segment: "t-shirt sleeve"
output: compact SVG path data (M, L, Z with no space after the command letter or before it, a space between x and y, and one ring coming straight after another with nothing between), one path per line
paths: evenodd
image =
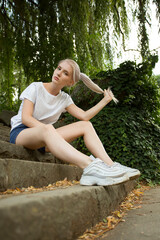
M73 104L74 104L74 103L71 97L69 97L71 96L65 93L66 97L65 101L66 105L65 103L65 110L64 108L63 113L67 112L66 108L70 105Z
M21 94L20 96L20 100L24 101L22 100L27 99L34 103L35 103L36 99L36 87L35 83L31 83Z
M74 103L71 97L67 94L66 107L66 108L70 105Z

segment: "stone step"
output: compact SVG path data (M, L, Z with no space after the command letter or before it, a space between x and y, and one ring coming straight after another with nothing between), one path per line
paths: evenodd
M111 213L133 188L136 182L134 181L129 181L122 184L107 187L97 186L84 186L76 185L68 188L29 194L24 194L16 196L11 196L7 198L0 198L0 239L7 240L69 240L76 239L87 229L101 221Z
M11 137L9 137L10 133L10 127L6 126L4 126L1 122L0 124L0 140L6 141L9 142L9 138Z
M6 158L21 159L31 161L45 162L52 163L64 163L55 157L50 153L44 153L46 154L41 153L37 150L30 150L21 146L17 146L19 145L12 144L8 142L0 140L0 158Z
M55 183L56 181L63 180L65 177L69 180L79 180L82 173L82 171L79 167L65 164L61 164L47 163L37 162L22 160L13 159L9 159L5 158L7 159L0 159L0 191L4 191L9 188L13 189L14 188L19 187L17 188L32 186L39 187L46 186L51 183Z

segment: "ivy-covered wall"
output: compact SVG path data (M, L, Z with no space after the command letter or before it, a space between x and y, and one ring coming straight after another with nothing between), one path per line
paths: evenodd
M149 181L151 180L160 183L160 116L159 112L160 106L160 89L155 78L152 75L152 70L157 60L157 56L152 56L145 63L136 65L136 62L124 62L117 69L98 73L95 81L104 89L109 87L107 86L112 86L113 94L119 99L119 103L116 106L113 101L106 106L100 113L91 120L108 154L113 160L132 167L138 168L142 173L142 177ZM83 109L87 109L97 103L101 98L103 97L90 91L81 82L73 91L72 96L75 103ZM85 147L82 139L77 140L74 145L79 149L89 154ZM65 120L67 122L73 121L69 115L68 115Z

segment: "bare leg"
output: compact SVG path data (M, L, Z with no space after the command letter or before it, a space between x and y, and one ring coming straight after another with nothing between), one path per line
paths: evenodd
M36 149L41 147L43 146L47 146L50 152L58 158L65 161L72 163L82 168L86 167L90 164L91 160L88 156L80 152L73 147L66 141L64 139L55 128L51 125L42 125L40 126L26 129L21 132L20 133L17 137L16 142L17 145L21 145L28 148L32 149Z
M70 142L77 138L81 136L83 136L84 140L86 146L89 150L94 156L99 158L109 165L113 165L113 162L106 152L103 146L92 125L89 121L81 121L65 126L64 126L60 128L56 129L59 134L68 142Z

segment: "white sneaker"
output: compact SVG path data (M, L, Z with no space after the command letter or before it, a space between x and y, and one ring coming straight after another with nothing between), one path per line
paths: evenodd
M127 173L129 178L132 179L138 178L140 175L141 174L139 170L137 169L125 166L117 162L114 162L114 163L113 167L117 168L117 167L125 171L127 172L125 173Z
M122 170L117 171L117 169L116 168L110 169L107 172L107 167L105 170L101 163L102 162L100 159L96 159L90 163L83 171L83 173L80 180L80 184L83 185L97 185L106 186L118 184L129 180L128 175Z
M115 165L113 170L113 165L111 166L106 164L105 162L98 158L94 158L91 154L90 158L95 162L99 164L104 171L104 168L106 172L107 170L107 174L111 174L112 178L114 176L121 176L125 174L126 174L126 170L125 170L121 168L121 170L118 166L116 169Z
M127 172L127 174L130 179L134 179L139 177L140 175L140 171L137 169L131 168L123 165L117 162L113 162L115 163L111 166L109 166L104 162L102 161L101 165L104 166L105 169L109 167L112 169L113 168L121 170L125 172L126 174ZM96 159L92 154L90 157L92 160L93 161L97 160Z

